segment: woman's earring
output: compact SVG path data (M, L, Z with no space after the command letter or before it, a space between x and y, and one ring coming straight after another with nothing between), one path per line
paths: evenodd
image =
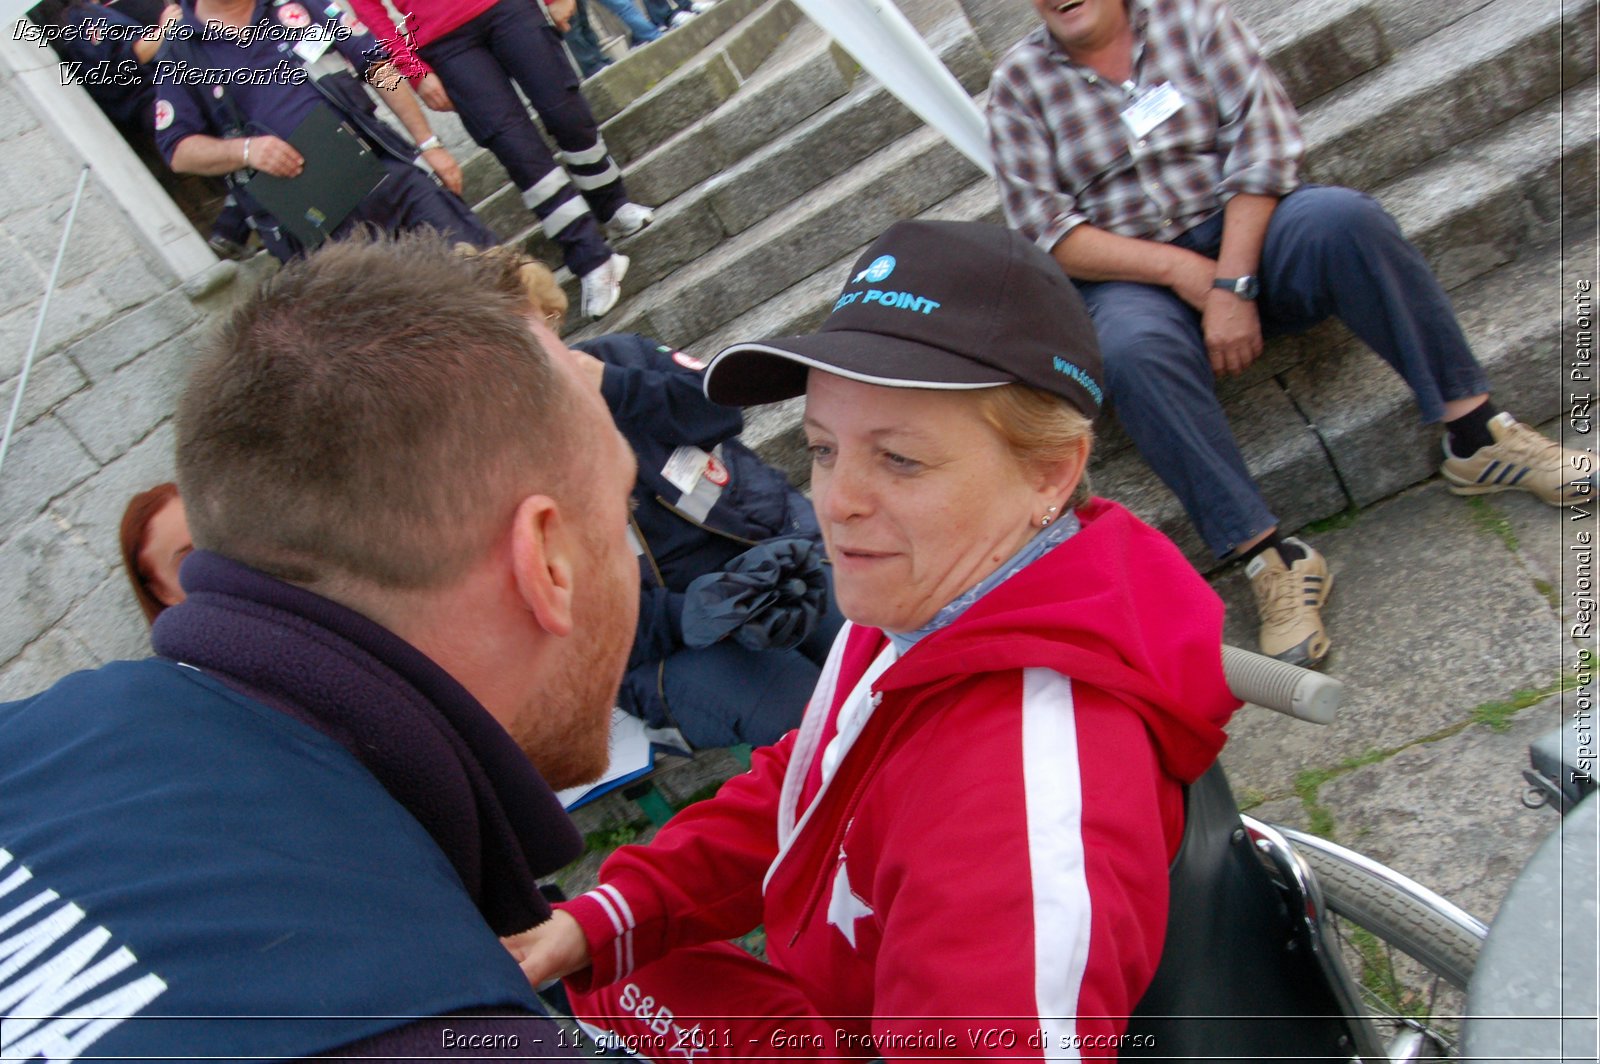
M1043 528L1048 526L1054 520L1058 507L1053 505L1048 508L1046 515L1040 519L1040 527Z

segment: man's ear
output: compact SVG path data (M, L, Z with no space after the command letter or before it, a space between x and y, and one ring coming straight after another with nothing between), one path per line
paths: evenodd
M511 545L512 572L518 594L539 625L553 635L565 637L572 631L572 610L576 544L570 523L564 519L555 500L546 495L532 495L523 499L514 512Z

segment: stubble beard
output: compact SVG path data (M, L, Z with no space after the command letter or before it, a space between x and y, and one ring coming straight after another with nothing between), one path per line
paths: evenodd
M578 641L547 688L534 695L539 703L516 741L552 789L560 790L595 781L608 766L610 721L633 636L638 590L610 586L588 600L596 603L591 616L579 619L570 637Z

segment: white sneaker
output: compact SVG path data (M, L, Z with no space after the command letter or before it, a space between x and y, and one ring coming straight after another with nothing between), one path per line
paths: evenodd
M608 240L617 241L635 234L650 224L654 218L654 209L631 202L626 202L602 226L603 231Z
M581 278L581 299L582 311L586 316L598 319L615 307L621 297L621 284L629 265L629 258L619 254L613 254L609 259Z
M669 22L669 28L675 29L679 28L695 18L695 13L692 11L684 11L680 10L672 16Z

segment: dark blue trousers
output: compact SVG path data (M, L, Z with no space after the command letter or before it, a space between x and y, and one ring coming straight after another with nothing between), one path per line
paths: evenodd
M471 137L496 156L549 236L561 245L566 264L576 276L588 273L606 261L612 253L599 229L627 200L620 170L607 152L558 31L530 0L501 0L483 14L418 50L442 81ZM519 86L560 151L559 158L545 142L517 94Z
M626 674L618 700L625 709L655 725L665 720L676 724L690 745L698 750L746 743L755 746L770 745L798 725L833 642L845 619L833 601L830 585L829 608L810 635L792 650L751 651L728 639L700 649L684 648L661 661L640 665Z
M1425 422L1441 421L1445 402L1489 391L1486 376L1472 354L1447 297L1416 248L1407 241L1392 218L1371 197L1346 188L1307 185L1280 200L1269 225L1261 258L1259 308L1265 335L1300 332L1331 316L1338 318L1400 374L1413 391ZM1215 378L1204 343L1199 315L1166 287L1121 282L1078 284L1094 320L1104 359L1107 389L1118 419L1155 472L1176 495L1209 548L1220 558L1278 524L1247 470L1215 392ZM1172 242L1213 258L1220 249L1223 219L1221 211Z

